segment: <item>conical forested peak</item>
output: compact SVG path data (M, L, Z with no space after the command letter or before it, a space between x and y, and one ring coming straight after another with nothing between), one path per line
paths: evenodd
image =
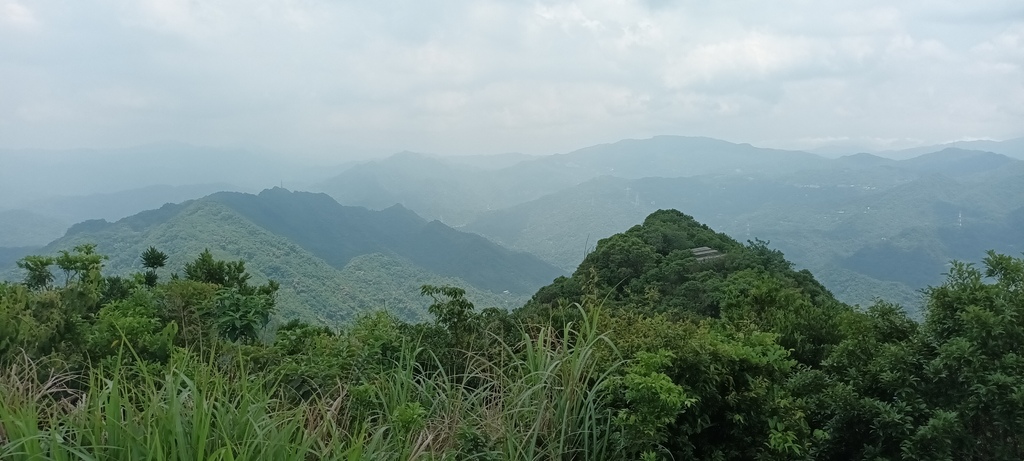
M634 310L652 310L677 315L719 316L731 290L749 282L748 277L771 280L792 289L811 305L839 304L828 291L806 271L794 271L781 252L770 248L768 242L756 241L743 245L725 234L717 232L678 210L659 210L648 216L641 225L599 241L595 249L589 253L574 274L568 278L563 277L538 292L526 309L548 308L596 295L613 307Z

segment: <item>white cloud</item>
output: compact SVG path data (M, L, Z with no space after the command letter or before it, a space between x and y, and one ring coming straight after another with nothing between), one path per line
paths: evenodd
M812 139L917 139L939 141L955 137L1001 138L1024 135L1024 41L1024 13L1019 0L977 2L852 0L833 2L725 0L716 3L632 0L440 1L340 2L324 0L36 0L32 3L0 0L0 147L122 145L171 139L201 144L224 143L284 148L351 144L384 149L417 149L457 153L510 151L552 152L620 138L668 133L714 136L733 140L798 146Z
M805 38L776 36L755 32L743 38L714 43L699 45L691 49L670 64L666 76L666 84L670 87L685 87L694 82L709 84L771 78L775 75L810 66L824 55L828 54L830 50Z
M0 24L4 24L14 28L27 29L34 28L37 24L37 20L35 14L31 9L15 0L5 0L0 2Z

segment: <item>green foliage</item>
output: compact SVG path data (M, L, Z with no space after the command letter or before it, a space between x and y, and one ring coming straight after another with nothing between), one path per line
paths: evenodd
M143 267L147 269L143 276L145 284L151 287L155 286L158 280L158 275L156 270L162 267L166 264L168 257L165 253L161 252L151 245L147 250L142 253L141 258L143 263Z
M250 277L245 271L244 262L240 261L233 262L216 260L208 249L204 249L197 259L184 265L185 277L190 280L239 289L246 286Z
M274 305L272 295L260 294L243 294L239 288L232 286L231 287L219 289L215 302L215 322L221 336L231 341L253 342L257 339L261 330L267 325L273 312Z
M277 315L271 322L281 322L294 318L336 326L355 319L360 313L384 308L407 321L429 320L428 305L420 295L420 288L423 284L460 286L467 290L467 298L479 306L495 306L510 309L522 304L531 293L525 291L505 293L482 290L462 279L433 272L382 247L374 246L364 247L343 265L334 268L318 255L283 236L259 226L228 206L215 200L198 200L145 212L114 223L93 223L89 226L78 226L63 237L40 251L48 254L86 243L97 243L96 251L109 256L104 268L106 275L134 279L139 271L141 255L153 246L169 256L158 280L175 275L186 277L182 270L185 264L194 263L197 255L208 249L213 259L228 261L243 260L252 285L262 285L273 279L281 285L276 296ZM8 273L0 273L0 279L21 280L25 271L13 270L13 260ZM346 240L323 239L322 244L346 246ZM434 242L426 246L441 248L451 244ZM529 286L534 287L551 279L539 278ZM152 279L144 268L142 284ZM370 233L385 232L381 228ZM528 271L528 264L521 268Z
M135 290L128 299L114 301L103 306L99 311L96 322L92 325L85 344L89 356L97 358L115 356L127 349L134 355L145 361L158 362L166 362L170 355L173 343L178 330L176 323L165 323L159 315L156 300L152 292L143 290Z
M471 322L474 316L474 305L465 298L465 290L457 287L447 286L437 287L430 285L422 285L421 294L432 298L434 302L428 307L428 312L435 316L436 322L447 330L453 336L467 335L472 329Z
M651 361L650 351L659 351L657 363L661 372L686 394L686 408L664 429L673 436L666 440L663 448L676 459L747 459L770 458L791 459L794 454L792 447L771 447L771 421L782 424L803 456L811 443L811 431L803 417L799 400L780 384L798 369L786 350L776 344L776 336L769 333L733 331L711 321L696 323L687 320L673 321L662 315L650 317L630 313L608 319L608 330L614 332L611 338L625 356Z
M745 270L762 271L780 279L782 283L802 292L809 302L817 307L836 303L831 294L808 273L794 271L779 251L768 249L766 242L756 241L745 246L697 222L691 217L674 210L663 210L651 214L643 224L599 242L595 250L589 254L571 278L559 278L551 285L540 290L527 306L527 310L537 311L556 308L560 303L581 299L590 274L597 276L592 284L597 293L607 293L607 303L617 308L669 314L677 317L700 316L719 317L723 302L730 297L730 275ZM699 261L690 250L699 247L710 247L724 254L721 258Z
M207 248L192 262L186 264L184 269L187 280L214 285L220 287L214 300L213 323L221 336L230 341L252 342L258 338L259 332L265 328L274 312L275 306L275 297L280 285L272 280L261 286L254 286L247 283L252 276L246 271L244 261L221 261L214 258Z
M151 246L142 253L141 258L143 262L143 267L153 270L164 267L167 262L168 257L165 253L161 252L154 247Z
M684 409L696 403L696 399L688 397L685 390L662 372L670 364L673 357L672 353L662 350L656 353L640 352L632 364L627 368L624 376L617 377L608 384L616 402L613 406L623 407L616 413L614 422L619 429L620 444L625 455L631 457L644 456L662 449L662 445L672 434L669 428Z
M108 257L96 253L96 244L81 244L75 246L71 252L64 250L59 251L59 255L53 259L54 264L63 272L65 287L73 282L85 282L87 278L92 279L98 278L102 263Z
M34 255L30 255L18 261L17 267L26 271L24 280L24 284L31 289L43 289L49 287L54 279L54 276L50 269L54 262L54 258Z
M279 286L271 281L256 285L242 262L222 261L206 250L186 265L184 277L148 284L144 277L112 277L101 274L103 258L86 245L60 255L66 284L0 284L0 459L209 459L509 459L544 460L662 459L729 460L854 459L1021 459L1024 455L1024 363L1019 352L1024 341L1024 259L989 252L982 268L954 262L944 283L928 290L924 321L915 323L899 306L881 301L862 311L839 303L808 273L794 271L781 253L756 240L743 246L676 212L660 212L622 236L602 241L578 272L538 292L531 303L518 310L476 309L461 287L424 284L419 293L431 299L434 322L411 324L386 311L366 312L339 329L295 319L267 332ZM713 246L727 256L698 262L688 249L696 245Z
M807 292L801 289L796 280L779 276L759 268L739 271L729 275L722 286L721 317L741 329L749 326L762 331L771 331L779 334L779 344L792 351L793 357L802 363L814 366L819 365L828 354L830 348L839 343L842 338L839 323L839 314L850 309L833 300L815 303Z

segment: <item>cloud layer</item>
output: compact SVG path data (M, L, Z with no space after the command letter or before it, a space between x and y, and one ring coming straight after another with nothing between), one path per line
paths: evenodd
M342 145L385 150L409 149L442 153L555 152L622 138L667 134L703 135L766 145L801 148L836 142L879 148L971 138L1006 138L1024 135L1024 4L1017 0L967 2L944 0L810 2L806 0L701 2L660 0L501 1L179 0L0 0L0 147L106 147L172 140L195 143L343 153Z

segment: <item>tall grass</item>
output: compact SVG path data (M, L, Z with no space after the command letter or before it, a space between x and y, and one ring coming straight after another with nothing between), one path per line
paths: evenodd
M96 368L83 377L55 374L43 379L35 365L27 359L0 376L0 459L114 460L367 459L505 459L528 460L569 459L607 459L616 457L611 414L603 407L602 388L620 363L604 354L615 349L596 329L596 320L584 315L581 323L556 331L546 327L531 335L522 330L520 344L501 344L501 353L489 359L466 352L467 373L454 376L440 366L422 367L423 351L410 344L395 362L383 372L328 389L309 401L297 402L282 397L281 387L264 370L248 370L240 358L227 368L219 361L179 352L161 370L124 360L106 368ZM74 391L68 383L78 378L88 381L87 391Z

